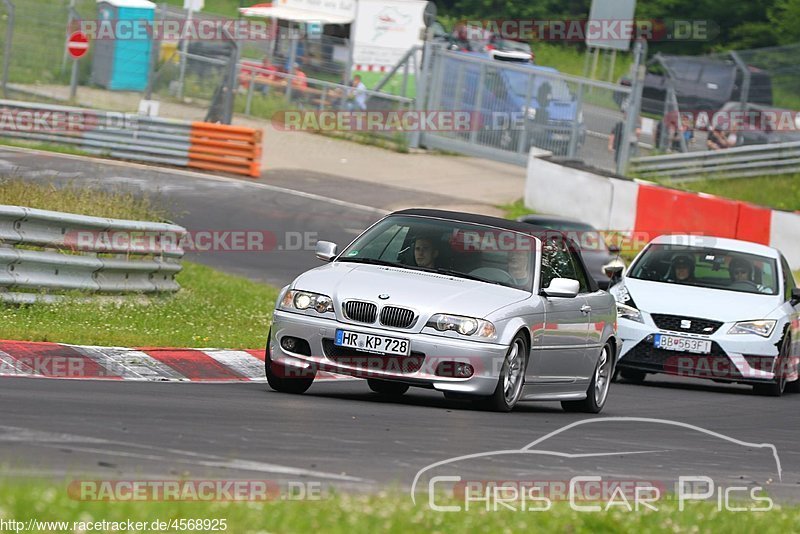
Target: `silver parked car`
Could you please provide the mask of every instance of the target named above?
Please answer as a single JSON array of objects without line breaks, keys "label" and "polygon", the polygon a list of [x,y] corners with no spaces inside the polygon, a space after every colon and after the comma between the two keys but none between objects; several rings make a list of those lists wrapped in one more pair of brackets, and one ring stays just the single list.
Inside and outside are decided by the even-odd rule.
[{"label": "silver parked car", "polygon": [[640,383],[648,373],[662,373],[749,384],[759,393],[776,396],[783,394],[787,387],[799,389],[798,364],[800,360],[800,294],[786,260],[778,250],[767,246],[738,240],[684,235],[656,237],[636,258],[620,283],[610,289],[617,301],[622,352],[617,366],[622,379]]},{"label": "silver parked car", "polygon": [[395,212],[372,225],[339,254],[336,244],[319,241],[316,255],[327,264],[303,273],[279,293],[267,347],[266,374],[270,386],[280,392],[301,393],[310,387],[318,370],[366,378],[371,389],[383,395],[402,395],[411,385],[436,389],[449,398],[474,399],[493,410],[508,411],[523,400],[560,401],[565,410],[598,413],[605,404],[617,352],[615,303],[610,294],[599,290],[587,271],[575,246],[563,234],[504,219],[443,211],[418,209]]}]

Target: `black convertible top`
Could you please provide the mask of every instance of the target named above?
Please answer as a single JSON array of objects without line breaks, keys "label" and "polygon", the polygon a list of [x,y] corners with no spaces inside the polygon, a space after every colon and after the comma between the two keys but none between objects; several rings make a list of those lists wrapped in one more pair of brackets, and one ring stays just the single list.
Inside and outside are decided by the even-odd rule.
[{"label": "black convertible top", "polygon": [[398,211],[389,215],[415,216],[436,218],[484,225],[534,236],[545,234],[552,234],[554,230],[522,222],[495,217],[476,214],[432,209],[415,208]]},{"label": "black convertible top", "polygon": [[[564,239],[567,245],[582,264],[584,272],[589,273],[582,256],[580,249],[575,242],[562,232],[524,222],[477,214],[431,209],[414,208],[394,212],[389,215],[428,217],[483,225],[516,232],[540,238],[557,235]],[[597,291],[598,287],[594,277],[587,275],[587,282],[591,291]]]}]

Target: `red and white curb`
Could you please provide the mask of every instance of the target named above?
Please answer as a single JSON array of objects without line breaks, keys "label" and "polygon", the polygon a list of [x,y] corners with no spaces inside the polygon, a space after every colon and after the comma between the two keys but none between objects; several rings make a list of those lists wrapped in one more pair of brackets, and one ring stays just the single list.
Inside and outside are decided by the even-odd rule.
[{"label": "red and white curb", "polygon": [[[0,341],[0,377],[30,377],[60,379],[89,379],[167,382],[264,382],[264,349],[244,350],[159,348],[133,348],[86,346],[42,342]],[[352,378],[321,371],[317,375],[316,381],[348,380]]]}]

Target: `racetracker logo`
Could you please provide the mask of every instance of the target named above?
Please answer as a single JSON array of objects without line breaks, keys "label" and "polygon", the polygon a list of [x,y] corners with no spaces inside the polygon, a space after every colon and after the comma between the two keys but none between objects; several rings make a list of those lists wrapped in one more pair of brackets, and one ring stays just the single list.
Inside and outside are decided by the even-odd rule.
[{"label": "racetracker logo", "polygon": [[483,121],[480,113],[465,111],[391,111],[369,110],[360,111],[342,110],[329,110],[325,111],[315,110],[289,110],[276,112],[272,119],[272,124],[279,131],[330,131],[353,132],[395,132],[418,131],[465,132],[481,129]]},{"label": "racetracker logo", "polygon": [[317,239],[317,232],[297,232],[289,231],[279,234],[262,230],[195,230],[184,232],[167,231],[163,232],[147,231],[81,231],[68,232],[64,237],[64,245],[74,250],[115,253],[164,254],[180,254],[188,252],[255,252],[315,250]]},{"label": "racetracker logo", "polygon": [[94,130],[113,130],[136,129],[138,124],[137,116],[133,114],[110,112],[99,113],[80,111],[0,108],[0,131],[37,133],[46,132],[50,133],[57,132],[78,132]]},{"label": "racetracker logo", "polygon": [[649,41],[707,41],[719,35],[719,26],[711,20],[682,20],[634,19],[627,20],[613,19],[565,19],[553,20],[519,19],[492,19],[490,20],[463,20],[456,27],[456,36],[462,40],[485,41],[494,36],[503,39],[528,42],[533,41],[576,42],[584,43],[588,40],[596,42],[627,41],[643,39]]},{"label": "racetracker logo", "polygon": [[211,479],[209,480],[74,480],[68,485],[67,492],[70,499],[82,501],[125,502],[132,501],[197,502],[234,501],[317,500],[323,499],[322,483],[312,481],[295,481],[281,482],[270,480]]},{"label": "racetracker logo", "polygon": [[137,40],[178,41],[186,40],[193,41],[226,41],[232,39],[239,41],[253,41],[296,40],[320,39],[323,26],[319,21],[310,21],[290,31],[278,31],[278,27],[266,20],[201,19],[189,21],[183,20],[83,20],[72,22],[71,32],[80,31],[93,40],[108,41],[112,40],[125,41]]}]

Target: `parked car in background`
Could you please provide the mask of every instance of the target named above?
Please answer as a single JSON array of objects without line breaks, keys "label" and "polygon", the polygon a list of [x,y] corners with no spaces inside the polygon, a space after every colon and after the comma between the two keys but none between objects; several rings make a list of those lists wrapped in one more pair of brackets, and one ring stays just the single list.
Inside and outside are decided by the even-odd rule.
[{"label": "parked car in background", "polygon": [[[476,112],[480,113],[484,124],[478,138],[481,144],[507,150],[522,150],[526,152],[533,146],[551,151],[557,155],[567,155],[572,142],[577,150],[585,141],[586,129],[575,95],[565,81],[557,77],[558,71],[554,68],[537,66],[530,64],[509,64],[492,60],[487,54],[455,53],[443,60],[443,78],[453,82],[443,84],[440,104],[442,108]],[[466,61],[469,58],[480,58],[486,62],[483,69],[480,62]],[[465,61],[458,60],[463,55]]]},{"label": "parked car in background", "polygon": [[506,61],[525,62],[535,62],[535,57],[529,43],[502,38],[496,35],[492,35],[488,43],[484,48],[487,53],[494,59]]},{"label": "parked car in background", "polygon": [[[734,115],[738,113],[743,114],[742,122],[744,126],[736,129],[726,128],[736,135],[735,146],[791,142],[800,141],[800,112],[756,104],[748,103],[743,106],[740,102],[728,102],[722,107],[720,115],[727,121],[736,123],[740,119]],[[736,118],[736,121],[731,121],[731,118]]]},{"label": "parked car in background", "polygon": [[[732,60],[722,60],[718,58],[683,56],[674,56],[658,54],[648,61],[642,96],[642,112],[658,115],[662,115],[671,77],[674,84],[677,101],[681,111],[718,111],[729,101],[740,101],[743,82],[743,75]],[[749,102],[769,106],[773,103],[771,75],[767,72],[753,67],[748,67],[750,75]],[[620,84],[630,86],[631,82],[630,77],[622,77]],[[617,103],[622,105],[620,94]]]},{"label": "parked car in background", "polygon": [[580,247],[580,251],[590,275],[601,289],[608,289],[611,281],[611,277],[608,271],[608,267],[622,267],[624,272],[625,263],[619,256],[620,248],[614,244],[607,243],[604,235],[591,225],[578,220],[548,215],[529,214],[518,217],[518,221],[562,232]]},{"label": "parked car in background", "polygon": [[610,289],[617,302],[619,333],[622,346],[617,368],[622,378],[634,382],[642,382],[648,373],[663,373],[721,381],[752,384],[757,393],[774,396],[781,396],[788,387],[798,391],[800,355],[800,293],[785,257],[775,248],[739,240],[683,235],[656,237],[635,259],[620,283]]},{"label": "parked car in background", "polygon": [[439,390],[448,398],[471,399],[492,410],[508,411],[523,400],[559,401],[566,411],[600,412],[606,401],[616,355],[616,319],[614,298],[596,287],[575,247],[567,239],[525,223],[491,217],[435,210],[414,209],[396,212],[375,223],[340,252],[335,244],[322,241],[317,244],[317,256],[327,264],[301,274],[279,293],[267,347],[265,361],[268,384],[277,391],[301,394],[310,387],[318,370],[366,378],[372,391],[389,396],[402,395],[411,385]]}]

